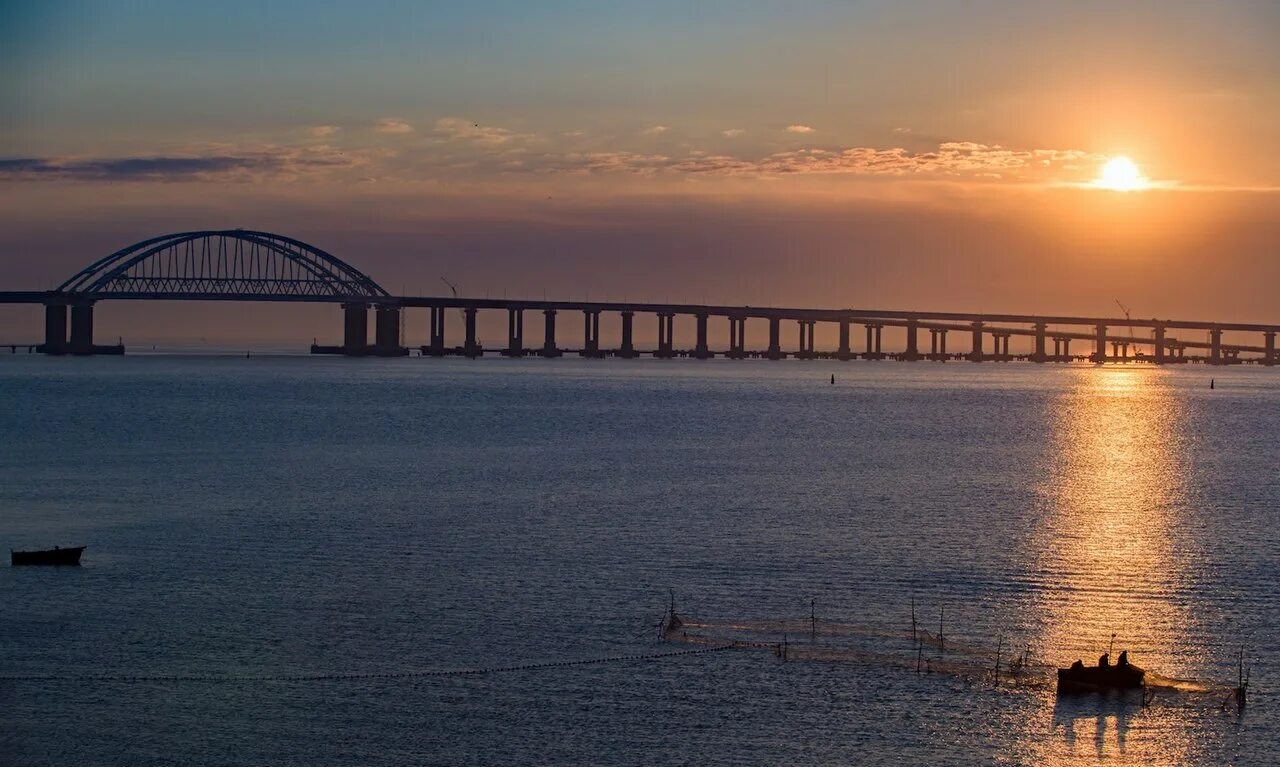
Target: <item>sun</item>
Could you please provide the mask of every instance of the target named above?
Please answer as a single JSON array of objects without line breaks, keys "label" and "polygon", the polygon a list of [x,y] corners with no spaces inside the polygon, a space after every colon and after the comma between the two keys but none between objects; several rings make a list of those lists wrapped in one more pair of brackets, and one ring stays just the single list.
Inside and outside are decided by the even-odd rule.
[{"label": "sun", "polygon": [[1125,156],[1117,156],[1108,160],[1102,167],[1099,176],[1093,184],[1097,187],[1114,191],[1127,192],[1148,188],[1150,182],[1143,175],[1134,162]]}]

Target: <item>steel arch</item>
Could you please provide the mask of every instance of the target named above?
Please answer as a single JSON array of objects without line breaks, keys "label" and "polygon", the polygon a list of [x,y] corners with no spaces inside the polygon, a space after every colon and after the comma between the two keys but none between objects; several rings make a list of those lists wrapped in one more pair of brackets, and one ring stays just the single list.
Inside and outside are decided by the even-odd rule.
[{"label": "steel arch", "polygon": [[333,255],[301,241],[273,233],[239,229],[198,231],[169,234],[138,242],[90,264],[57,288],[62,292],[101,295],[123,294],[174,297],[221,297],[228,298],[295,297],[386,298],[390,294],[368,276]]}]

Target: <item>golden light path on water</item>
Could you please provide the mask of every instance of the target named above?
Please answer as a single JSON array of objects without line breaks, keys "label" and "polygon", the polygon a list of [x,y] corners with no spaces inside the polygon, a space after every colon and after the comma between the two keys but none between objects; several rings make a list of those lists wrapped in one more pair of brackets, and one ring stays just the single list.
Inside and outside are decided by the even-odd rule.
[{"label": "golden light path on water", "polygon": [[[1063,666],[1078,658],[1093,665],[1114,639],[1115,654],[1126,648],[1134,663],[1164,675],[1177,675],[1179,656],[1185,657],[1189,627],[1195,622],[1175,593],[1185,576],[1187,536],[1181,534],[1178,501],[1186,472],[1187,422],[1179,395],[1159,369],[1073,369],[1074,386],[1053,401],[1048,420],[1052,459],[1041,490],[1046,512],[1035,575],[1043,582],[1039,644],[1047,660]],[[1027,733],[1033,764],[1064,765],[1099,759],[1158,758],[1161,763],[1178,763],[1191,745],[1187,728],[1175,726],[1136,727],[1134,718],[1141,713],[1140,704],[1093,700],[1053,702],[1052,736]]]}]

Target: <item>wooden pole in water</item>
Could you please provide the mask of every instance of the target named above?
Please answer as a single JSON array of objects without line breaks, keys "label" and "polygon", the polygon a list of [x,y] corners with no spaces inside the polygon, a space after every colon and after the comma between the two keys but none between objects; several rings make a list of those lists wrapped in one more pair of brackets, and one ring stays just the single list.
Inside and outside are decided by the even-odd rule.
[{"label": "wooden pole in water", "polygon": [[943,622],[945,614],[945,604],[940,609],[939,627],[938,638],[941,653],[945,655],[945,642],[943,630]]},{"label": "wooden pole in water", "polygon": [[994,682],[997,687],[1000,681],[999,675],[1000,671],[1000,665],[1003,642],[1003,636],[999,637],[995,662],[995,671]]},{"label": "wooden pole in water", "polygon": [[918,641],[917,630],[917,623],[915,605],[914,595],[911,596],[911,617],[912,635],[913,641]]},{"label": "wooden pole in water", "polygon": [[816,599],[811,598],[811,643],[816,642],[816,607],[815,609]]}]

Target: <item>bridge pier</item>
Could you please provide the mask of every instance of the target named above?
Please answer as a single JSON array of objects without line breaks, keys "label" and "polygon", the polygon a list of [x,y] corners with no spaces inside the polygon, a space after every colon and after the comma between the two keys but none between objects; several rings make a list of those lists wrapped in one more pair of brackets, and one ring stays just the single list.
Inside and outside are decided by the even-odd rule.
[{"label": "bridge pier", "polygon": [[850,322],[848,318],[844,318],[839,321],[839,343],[836,357],[840,360],[849,360],[852,356],[850,346]]},{"label": "bridge pier", "polygon": [[882,352],[882,335],[883,325],[871,323],[866,325],[866,345],[867,349],[864,358],[870,360],[877,360],[884,359],[884,355]]},{"label": "bridge pier", "polygon": [[634,346],[633,334],[634,312],[630,311],[624,311],[621,313],[622,325],[622,333],[621,346],[618,356],[629,359],[638,357],[639,355]]},{"label": "bridge pier", "polygon": [[930,352],[928,359],[936,361],[945,361],[947,356],[946,345],[947,330],[942,328],[929,328],[930,336]]},{"label": "bridge pier", "polygon": [[409,350],[401,345],[400,328],[401,308],[394,306],[380,306],[375,309],[375,344],[372,352],[377,356],[406,356]]},{"label": "bridge pier", "polygon": [[1166,360],[1166,325],[1157,323],[1154,328],[1154,362],[1158,365],[1165,364]]},{"label": "bridge pier", "polygon": [[72,304],[70,311],[71,322],[69,352],[75,355],[90,355],[94,353],[93,332],[93,304],[89,302]]},{"label": "bridge pier", "polygon": [[349,356],[363,356],[368,353],[368,308],[366,304],[360,303],[343,303],[342,307],[343,315],[343,337],[342,354]]},{"label": "bridge pier", "polygon": [[477,339],[476,326],[476,319],[477,309],[469,307],[464,310],[464,317],[465,337],[463,349],[463,353],[467,358],[472,359],[482,356],[483,350]]},{"label": "bridge pier", "polygon": [[783,359],[783,354],[780,347],[780,318],[776,317],[769,317],[769,343],[766,358],[773,360]]},{"label": "bridge pier", "polygon": [[799,334],[799,345],[796,357],[803,359],[811,359],[815,357],[814,340],[815,321],[809,320],[798,320]]},{"label": "bridge pier", "polygon": [[445,355],[445,307],[433,306],[430,309],[429,343],[423,350],[427,355],[439,357]]},{"label": "bridge pier", "polygon": [[1269,366],[1273,366],[1277,364],[1276,349],[1276,331],[1266,331],[1264,334],[1264,352],[1263,365]]},{"label": "bridge pier", "polygon": [[972,323],[972,342],[971,351],[969,355],[969,360],[975,362],[980,362],[984,360],[983,343],[984,329],[984,325],[981,321]]},{"label": "bridge pier", "polygon": [[668,359],[675,357],[674,342],[674,313],[659,313],[657,317],[658,321],[658,346],[654,356],[658,358]]},{"label": "bridge pier", "polygon": [[584,344],[579,356],[594,358],[603,356],[600,351],[599,336],[600,310],[584,310]]},{"label": "bridge pier", "polygon": [[1047,361],[1046,348],[1046,341],[1047,325],[1044,323],[1034,323],[1034,329],[1035,333],[1034,340],[1034,348],[1031,360],[1037,363],[1043,363]]},{"label": "bridge pier", "polygon": [[906,331],[906,349],[902,359],[906,361],[918,361],[921,357],[918,348],[918,333],[919,323],[917,319],[912,318],[907,320]]},{"label": "bridge pier", "polygon": [[1218,328],[1213,328],[1210,332],[1210,341],[1211,345],[1209,365],[1220,365],[1224,364],[1222,352],[1222,331]]},{"label": "bridge pier", "polygon": [[708,318],[708,314],[696,314],[696,344],[694,352],[694,357],[698,359],[708,359],[714,356],[709,349],[708,344],[708,330],[707,326]]},{"label": "bridge pier", "polygon": [[67,315],[68,309],[66,303],[47,303],[45,307],[45,340],[39,351],[49,355],[64,355],[68,352],[67,335]]},{"label": "bridge pier", "polygon": [[541,354],[544,358],[553,358],[561,356],[562,352],[556,347],[556,310],[552,309],[547,309],[543,311],[544,315],[544,342]]},{"label": "bridge pier", "polygon": [[731,359],[742,359],[746,357],[745,346],[745,328],[746,318],[730,316],[729,319],[730,338],[729,349],[726,356]]},{"label": "bridge pier", "polygon": [[506,348],[501,352],[502,356],[517,358],[524,356],[523,335],[523,309],[510,308],[508,312],[508,343]]},{"label": "bridge pier", "polygon": [[1093,355],[1091,355],[1091,360],[1096,364],[1102,364],[1107,361],[1106,348],[1107,339],[1106,335],[1107,327],[1101,323],[1095,326],[1095,350]]}]

